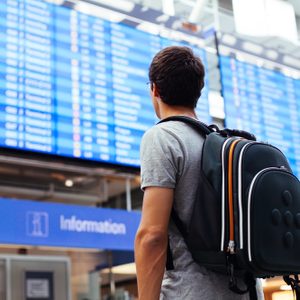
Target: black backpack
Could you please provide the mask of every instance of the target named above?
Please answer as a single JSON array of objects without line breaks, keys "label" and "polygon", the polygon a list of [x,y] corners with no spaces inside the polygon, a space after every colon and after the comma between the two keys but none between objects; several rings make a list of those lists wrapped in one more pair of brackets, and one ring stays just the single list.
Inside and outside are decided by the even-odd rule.
[{"label": "black backpack", "polygon": [[[300,271],[300,183],[297,177],[293,175],[287,159],[279,149],[269,144],[256,141],[255,136],[245,131],[224,129],[220,131],[216,125],[208,126],[196,120],[182,116],[174,116],[162,120],[158,123],[169,121],[181,121],[191,126],[205,138],[202,151],[202,163],[199,173],[199,191],[194,205],[192,217],[187,227],[183,225],[178,215],[173,209],[171,217],[184,238],[193,258],[198,264],[218,272],[229,274],[229,288],[236,293],[242,294],[249,291],[251,299],[257,299],[255,287],[255,278],[263,278],[282,275],[287,284],[291,285],[298,299],[300,299],[300,282],[297,275]],[[237,285],[237,277],[243,277],[248,288],[242,291]],[[170,249],[168,249],[167,268],[172,270],[172,259]]]}]

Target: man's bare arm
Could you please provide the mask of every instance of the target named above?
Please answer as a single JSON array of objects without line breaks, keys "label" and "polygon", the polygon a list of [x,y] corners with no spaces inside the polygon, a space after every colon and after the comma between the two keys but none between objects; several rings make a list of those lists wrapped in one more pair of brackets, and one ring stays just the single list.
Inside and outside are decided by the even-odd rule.
[{"label": "man's bare arm", "polygon": [[147,187],[144,194],[141,222],[135,240],[135,259],[137,271],[138,290],[139,294],[139,300],[155,300],[159,299],[160,290],[166,263],[166,258],[168,238],[168,224],[173,202],[174,189],[155,187]]}]

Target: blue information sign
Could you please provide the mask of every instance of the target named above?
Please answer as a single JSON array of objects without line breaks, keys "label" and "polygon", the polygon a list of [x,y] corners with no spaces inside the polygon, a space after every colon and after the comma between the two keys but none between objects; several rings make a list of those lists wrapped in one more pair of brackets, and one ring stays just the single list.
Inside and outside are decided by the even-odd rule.
[{"label": "blue information sign", "polygon": [[[139,147],[142,134],[157,121],[152,106],[147,85],[148,77],[148,68],[152,58],[162,47],[176,43],[123,24],[114,23],[61,6],[38,0],[3,0],[0,5],[0,146],[104,162],[135,167],[139,165]],[[197,109],[200,117],[203,121],[209,122],[207,86]],[[206,64],[205,51],[194,46],[194,50],[200,55]]]},{"label": "blue information sign", "polygon": [[251,132],[255,134],[259,140],[269,142],[279,147],[289,159],[292,168],[295,174],[300,178],[300,107],[299,103],[300,99],[300,80],[289,77],[278,71],[262,68],[252,64],[240,61],[234,58],[221,56],[220,61],[222,80],[222,87],[225,104],[226,118],[226,126],[230,128],[240,128]]},{"label": "blue information sign", "polygon": [[134,239],[140,220],[140,212],[129,212],[122,210],[98,208],[91,208],[80,206],[51,203],[43,203],[31,201],[15,200],[11,200],[0,198],[0,244],[34,245],[60,247],[105,249],[118,250],[134,250]]}]

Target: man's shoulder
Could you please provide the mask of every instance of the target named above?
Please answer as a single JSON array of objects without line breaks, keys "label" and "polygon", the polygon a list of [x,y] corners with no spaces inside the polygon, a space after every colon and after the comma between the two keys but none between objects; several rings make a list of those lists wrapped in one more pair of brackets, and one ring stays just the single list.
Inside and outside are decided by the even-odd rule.
[{"label": "man's shoulder", "polygon": [[178,121],[169,121],[167,122],[159,123],[149,129],[145,132],[144,136],[153,136],[163,134],[177,136],[179,136],[183,134],[187,131],[191,130],[190,126],[182,122]]},{"label": "man's shoulder", "polygon": [[157,124],[149,129],[144,133],[143,139],[146,140],[156,138],[160,138],[165,137],[169,135],[173,136],[176,135],[177,130],[178,132],[177,128],[185,124],[180,124],[180,122],[170,121],[168,122],[166,122]]}]

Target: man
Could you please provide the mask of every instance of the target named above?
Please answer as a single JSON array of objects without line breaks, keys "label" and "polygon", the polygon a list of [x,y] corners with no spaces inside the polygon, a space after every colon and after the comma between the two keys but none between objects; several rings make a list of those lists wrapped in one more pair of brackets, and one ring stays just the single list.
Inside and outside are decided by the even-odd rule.
[{"label": "man", "polygon": [[[228,288],[228,277],[208,270],[194,262],[184,242],[183,238],[170,219],[172,205],[185,225],[191,216],[198,183],[198,172],[201,161],[201,154],[203,139],[200,134],[186,124],[176,121],[169,121],[155,126],[146,132],[143,138],[141,146],[141,184],[144,194],[141,223],[136,236],[135,245],[135,256],[137,271],[138,288],[140,300],[195,300],[199,299],[212,300],[220,300],[249,299],[248,295],[238,295],[231,292]],[[204,80],[205,70],[200,58],[196,57],[190,48],[174,46],[161,50],[154,58],[150,66],[149,75],[151,89],[150,93],[155,111],[160,120],[172,116],[179,115],[197,119],[195,108],[204,86]],[[167,254],[168,236],[173,259],[174,269],[165,271]]]}]

